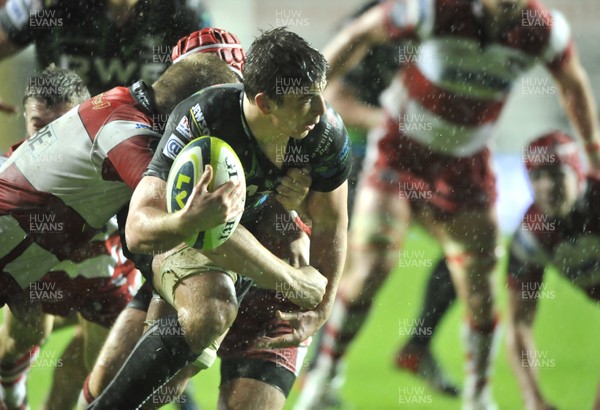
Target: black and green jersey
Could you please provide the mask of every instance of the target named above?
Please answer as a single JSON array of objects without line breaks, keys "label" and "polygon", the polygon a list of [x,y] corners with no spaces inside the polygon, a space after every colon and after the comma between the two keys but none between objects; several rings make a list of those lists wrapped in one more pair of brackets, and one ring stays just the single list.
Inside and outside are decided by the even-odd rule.
[{"label": "black and green jersey", "polygon": [[242,223],[253,221],[256,213],[268,195],[274,191],[280,180],[290,168],[310,167],[312,180],[311,191],[330,192],[340,186],[347,178],[351,169],[350,144],[347,132],[341,119],[335,110],[329,105],[319,121],[303,140],[290,138],[286,147],[281,147],[280,153],[283,164],[281,168],[277,168],[260,149],[256,140],[248,126],[241,107],[243,99],[243,84],[233,84],[209,87],[195,94],[178,105],[170,116],[163,135],[148,169],[145,174],[167,180],[170,168],[176,156],[189,141],[201,136],[212,136],[222,139],[230,145],[239,157],[245,172],[247,192],[246,207]]},{"label": "black and green jersey", "polygon": [[151,84],[170,64],[171,49],[180,38],[210,24],[207,13],[200,0],[139,0],[126,23],[117,23],[117,19],[108,12],[107,0],[9,0],[0,11],[0,26],[12,43],[21,47],[35,42],[38,62],[41,69],[53,63],[60,67],[73,70],[79,74],[86,83],[93,95],[120,85],[129,85],[142,78]]}]

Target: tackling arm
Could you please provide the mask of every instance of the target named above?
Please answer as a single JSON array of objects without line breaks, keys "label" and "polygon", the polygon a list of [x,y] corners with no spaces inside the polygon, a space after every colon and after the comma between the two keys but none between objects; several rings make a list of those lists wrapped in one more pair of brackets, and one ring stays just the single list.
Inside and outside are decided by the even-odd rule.
[{"label": "tackling arm", "polygon": [[350,126],[357,127],[366,132],[378,126],[382,123],[384,115],[383,109],[369,105],[359,100],[352,88],[345,85],[339,77],[329,83],[324,95],[326,99],[336,110],[344,120],[346,126]]},{"label": "tackling arm", "polygon": [[329,62],[330,66],[328,78],[332,80],[342,75],[361,60],[371,47],[377,44],[385,42],[389,37],[384,24],[386,11],[385,5],[378,5],[366,12],[348,25],[334,37],[332,41],[323,49],[323,54]]}]

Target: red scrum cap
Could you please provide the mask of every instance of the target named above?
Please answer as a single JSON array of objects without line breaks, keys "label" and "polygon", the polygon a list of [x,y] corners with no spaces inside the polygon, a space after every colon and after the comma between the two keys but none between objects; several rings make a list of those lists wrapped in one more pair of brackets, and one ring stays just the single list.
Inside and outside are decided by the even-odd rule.
[{"label": "red scrum cap", "polygon": [[540,167],[556,165],[569,165],[574,169],[580,179],[584,176],[578,146],[574,139],[565,133],[558,131],[553,131],[533,140],[525,149],[523,160],[528,171]]},{"label": "red scrum cap", "polygon": [[245,53],[237,36],[225,30],[216,28],[205,28],[180,39],[177,44],[173,49],[171,58],[174,64],[188,55],[201,52],[207,52],[212,53],[226,62],[233,71],[242,79],[242,72],[245,59]]}]

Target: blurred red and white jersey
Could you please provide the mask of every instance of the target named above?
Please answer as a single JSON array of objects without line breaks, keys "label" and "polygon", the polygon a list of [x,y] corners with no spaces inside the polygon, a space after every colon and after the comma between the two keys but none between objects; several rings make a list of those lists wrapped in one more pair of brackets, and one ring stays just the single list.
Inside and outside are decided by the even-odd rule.
[{"label": "blurred red and white jersey", "polygon": [[469,156],[483,149],[490,137],[513,84],[517,78],[537,64],[543,64],[552,71],[557,71],[569,60],[573,48],[569,26],[562,14],[557,11],[548,9],[536,0],[530,0],[517,18],[494,34],[490,32],[490,24],[486,23],[483,7],[480,0],[391,0],[384,5],[387,9],[385,25],[391,39],[415,39],[414,46],[400,45],[399,56],[407,66],[401,77],[382,99],[382,103],[390,115],[399,122],[400,131],[409,137],[429,146],[436,151],[455,156]]},{"label": "blurred red and white jersey", "polygon": [[539,290],[546,266],[552,265],[572,284],[584,290],[593,298],[600,300],[600,256],[598,252],[600,248],[600,209],[598,205],[600,198],[600,178],[590,175],[586,179],[586,187],[584,192],[568,215],[560,218],[547,216],[533,203],[523,217],[521,225],[516,231],[510,244],[508,285],[515,289],[524,289],[523,284],[528,284],[528,290]]},{"label": "blurred red and white jersey", "polygon": [[[94,239],[103,241],[113,232],[107,232],[105,225],[129,200],[152,156],[151,145],[161,137],[153,129],[154,117],[143,89],[137,82],[131,89],[119,87],[97,96],[76,107],[29,138],[13,153],[0,170],[0,271],[13,277],[22,288],[38,280],[50,270],[64,270],[71,277],[111,277],[113,273],[110,268],[115,259],[107,250],[104,242],[90,242]],[[94,256],[105,258],[107,263],[97,260]]]}]

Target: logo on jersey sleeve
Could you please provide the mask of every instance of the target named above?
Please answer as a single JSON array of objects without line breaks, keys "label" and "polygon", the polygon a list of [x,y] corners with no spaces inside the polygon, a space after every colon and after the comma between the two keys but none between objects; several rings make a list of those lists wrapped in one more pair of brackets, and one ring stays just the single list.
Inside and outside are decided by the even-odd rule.
[{"label": "logo on jersey sleeve", "polygon": [[192,118],[196,126],[200,132],[200,135],[210,135],[210,130],[207,123],[202,110],[199,103],[191,107]]},{"label": "logo on jersey sleeve", "polygon": [[184,137],[189,140],[191,139],[191,132],[189,124],[188,118],[184,116],[180,121],[176,128],[177,133],[178,132]]},{"label": "logo on jersey sleeve", "polygon": [[42,7],[39,1],[25,0],[27,1],[15,0],[10,0],[6,6],[6,10],[7,14],[11,21],[15,26],[19,28],[23,26],[28,22],[30,9],[33,13],[34,12]]},{"label": "logo on jersey sleeve", "polygon": [[175,134],[171,134],[163,150],[163,154],[169,158],[174,160],[185,145]]}]

